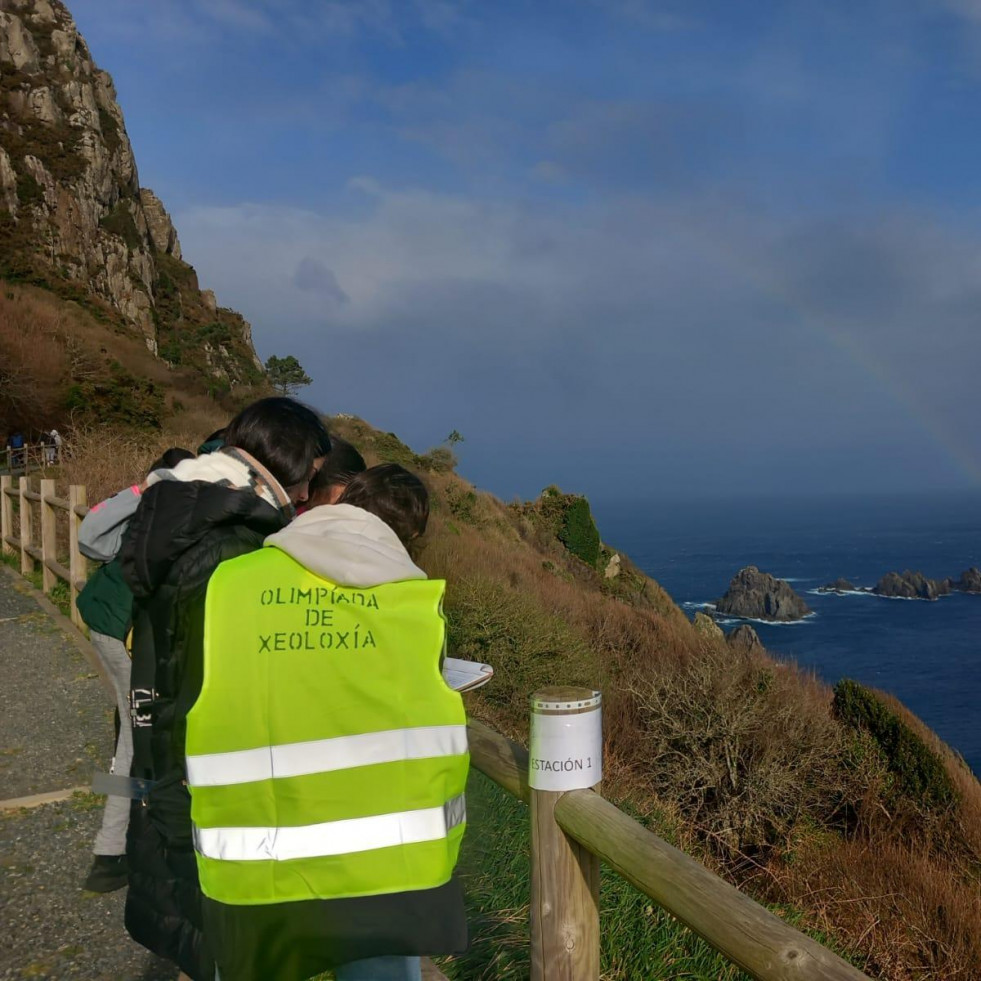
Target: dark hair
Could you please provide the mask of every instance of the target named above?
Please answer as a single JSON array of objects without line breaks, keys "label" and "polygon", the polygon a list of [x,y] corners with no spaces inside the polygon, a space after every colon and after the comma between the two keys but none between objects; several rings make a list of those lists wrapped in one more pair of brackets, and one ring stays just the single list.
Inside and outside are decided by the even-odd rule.
[{"label": "dark hair", "polygon": [[345,503],[360,507],[382,519],[405,545],[425,532],[429,514],[429,496],[426,488],[420,479],[398,464],[388,463],[375,466],[351,478],[337,503]]},{"label": "dark hair", "polygon": [[346,485],[355,475],[366,471],[366,464],[360,452],[348,441],[335,435],[331,435],[331,448],[322,467],[310,482],[309,493],[310,506],[316,506],[315,497],[335,485]]},{"label": "dark hair", "polygon": [[320,418],[314,410],[292,399],[284,397],[269,397],[253,403],[237,414],[225,429],[225,445],[244,450],[269,470],[273,477],[287,490],[308,480],[314,460],[327,455],[331,448],[330,438]]},{"label": "dark hair", "polygon": [[149,473],[159,469],[173,469],[177,464],[186,459],[193,459],[196,455],[188,450],[181,447],[173,447],[163,452],[161,456],[150,465],[147,472]]}]

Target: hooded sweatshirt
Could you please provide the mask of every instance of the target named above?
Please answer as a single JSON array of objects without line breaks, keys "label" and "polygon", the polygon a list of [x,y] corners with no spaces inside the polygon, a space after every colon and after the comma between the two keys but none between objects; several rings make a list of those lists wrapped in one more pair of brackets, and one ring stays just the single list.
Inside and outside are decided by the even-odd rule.
[{"label": "hooded sweatshirt", "polygon": [[277,548],[289,555],[310,571],[338,585],[366,588],[397,581],[427,579],[426,573],[414,564],[395,532],[377,516],[361,508],[347,504],[317,506],[299,516],[288,525],[265,540],[265,546]]},{"label": "hooded sweatshirt", "polygon": [[[422,955],[460,952],[468,943],[462,890],[456,877],[440,887],[412,892],[341,899],[313,900],[258,906],[233,906],[203,897],[204,927],[223,977],[236,981],[301,981],[339,964],[385,954]],[[312,572],[340,586],[367,588],[390,582],[428,578],[412,560],[394,532],[377,516],[349,504],[315,506],[266,539],[265,546],[282,550]]]}]

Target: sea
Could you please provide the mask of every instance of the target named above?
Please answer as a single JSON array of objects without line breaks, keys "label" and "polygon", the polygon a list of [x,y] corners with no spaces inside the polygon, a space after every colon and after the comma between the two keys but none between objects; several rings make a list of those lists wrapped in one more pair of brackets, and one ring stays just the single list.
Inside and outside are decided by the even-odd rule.
[{"label": "sea", "polygon": [[[831,685],[845,676],[895,695],[963,756],[975,773],[981,777],[981,595],[954,594],[935,601],[888,599],[861,593],[840,595],[816,593],[817,588],[842,576],[857,586],[872,586],[888,571],[918,570],[931,578],[957,577],[970,566],[981,566],[981,493],[935,493],[918,495],[769,498],[635,502],[593,500],[593,511],[604,542],[628,555],[642,570],[660,583],[690,616],[723,595],[734,573],[750,564],[789,582],[815,612],[804,620],[782,625],[749,620],[770,652],[812,670]],[[718,621],[728,631],[741,621],[730,618]]]}]

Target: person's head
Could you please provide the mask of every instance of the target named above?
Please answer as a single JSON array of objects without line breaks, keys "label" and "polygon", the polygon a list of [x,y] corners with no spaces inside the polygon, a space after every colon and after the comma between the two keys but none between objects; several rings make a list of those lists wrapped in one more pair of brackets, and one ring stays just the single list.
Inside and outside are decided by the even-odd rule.
[{"label": "person's head", "polygon": [[252,403],[232,419],[225,431],[225,444],[245,451],[265,467],[289,495],[293,504],[307,500],[309,482],[319,469],[331,448],[330,438],[320,417],[310,408],[292,399],[283,397],[270,397]]},{"label": "person's head", "polygon": [[336,503],[346,486],[354,476],[366,470],[366,463],[356,448],[349,442],[335,435],[331,435],[331,449],[319,471],[310,482],[309,488],[308,507]]},{"label": "person's head", "polygon": [[163,469],[172,469],[185,459],[193,459],[195,455],[190,451],[181,447],[172,447],[167,450],[149,466],[147,473],[150,473],[156,470]]},{"label": "person's head", "polygon": [[374,466],[351,478],[336,503],[354,505],[372,513],[385,522],[406,546],[425,532],[429,514],[429,497],[428,492],[420,479],[399,465],[390,463]]}]

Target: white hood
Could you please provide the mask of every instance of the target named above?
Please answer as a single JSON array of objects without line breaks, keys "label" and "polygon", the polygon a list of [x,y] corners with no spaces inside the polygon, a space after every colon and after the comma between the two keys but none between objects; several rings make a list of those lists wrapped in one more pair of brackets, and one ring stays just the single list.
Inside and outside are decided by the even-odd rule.
[{"label": "white hood", "polygon": [[318,506],[300,515],[284,528],[268,537],[264,544],[284,551],[306,568],[336,584],[354,587],[369,587],[391,582],[427,578],[426,574],[412,562],[406,550],[392,529],[376,516],[360,508],[347,504]]}]

